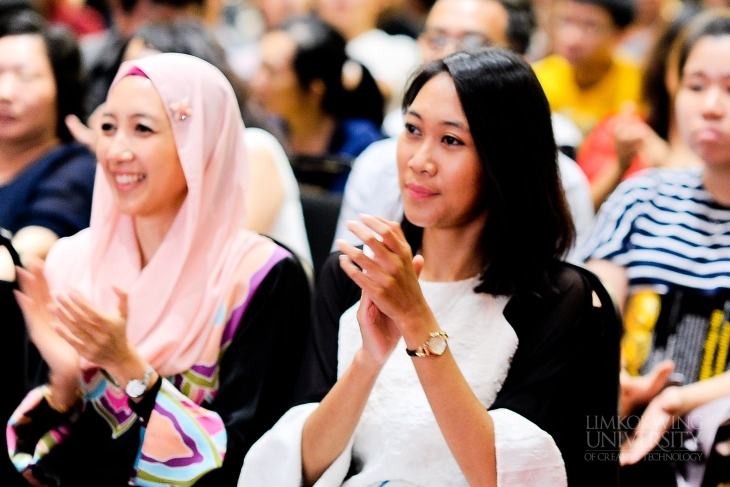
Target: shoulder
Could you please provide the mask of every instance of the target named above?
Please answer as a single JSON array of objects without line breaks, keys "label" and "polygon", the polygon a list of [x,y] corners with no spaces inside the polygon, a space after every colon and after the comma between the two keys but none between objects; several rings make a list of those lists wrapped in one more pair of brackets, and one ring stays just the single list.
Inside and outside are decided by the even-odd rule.
[{"label": "shoulder", "polygon": [[505,307],[504,315],[513,327],[521,341],[531,335],[543,337],[547,335],[561,335],[577,326],[581,319],[592,306],[592,288],[586,275],[589,271],[564,262],[556,262],[550,277],[552,292],[548,295],[540,297],[536,296],[513,296]]},{"label": "shoulder", "polygon": [[569,77],[572,71],[569,63],[563,57],[556,55],[551,55],[533,64],[533,70],[542,83],[543,79],[548,80],[552,80],[556,78],[565,78]]},{"label": "shoulder", "polygon": [[95,156],[85,147],[75,142],[71,143],[63,144],[46,157],[49,165],[46,175],[46,179],[57,179],[82,182],[91,186],[93,183],[96,161]]}]

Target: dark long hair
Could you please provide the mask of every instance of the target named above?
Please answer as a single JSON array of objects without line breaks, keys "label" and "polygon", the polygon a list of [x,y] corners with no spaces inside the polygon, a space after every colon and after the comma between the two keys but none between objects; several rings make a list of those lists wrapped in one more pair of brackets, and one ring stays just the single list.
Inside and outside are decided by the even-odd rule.
[{"label": "dark long hair", "polygon": [[[562,187],[558,170],[556,145],[553,136],[549,105],[540,84],[529,65],[519,56],[503,49],[489,48],[457,53],[425,65],[415,74],[405,94],[403,105],[404,111],[411,105],[423,86],[434,77],[446,72],[453,80],[483,167],[483,195],[488,211],[488,218],[481,239],[482,252],[488,263],[477,291],[500,295],[527,294],[546,295],[552,290],[551,275],[556,263],[571,247],[575,238],[575,230]],[[415,253],[421,246],[423,229],[415,226],[405,218],[403,224],[407,239]]]},{"label": "dark long hair", "polygon": [[699,6],[691,4],[684,4],[679,12],[672,21],[668,23],[660,34],[648,56],[642,79],[642,98],[648,108],[647,119],[648,125],[661,137],[667,141],[669,133],[669,123],[672,106],[672,101],[666,85],[667,65],[677,39],[691,20],[702,11]]},{"label": "dark long hair", "polygon": [[38,35],[42,37],[46,48],[46,52],[52,68],[56,86],[56,100],[58,116],[56,127],[57,136],[64,142],[70,142],[74,140],[64,122],[66,116],[72,114],[84,120],[84,99],[86,91],[86,85],[82,73],[80,51],[74,36],[66,29],[62,27],[49,25],[41,15],[31,10],[21,10],[0,20],[0,38],[8,36],[23,35]]},{"label": "dark long hair", "polygon": [[[364,66],[349,58],[346,53],[346,42],[343,36],[333,27],[314,15],[306,15],[289,19],[276,29],[284,32],[292,38],[296,46],[293,63],[293,67],[301,87],[306,90],[312,81],[319,79],[325,84],[325,91],[321,108],[327,113],[339,119],[348,118],[361,118],[373,121],[379,127],[383,121],[384,99],[372,75]],[[351,86],[343,82],[343,78],[347,78],[348,67],[354,72],[354,82]]]}]

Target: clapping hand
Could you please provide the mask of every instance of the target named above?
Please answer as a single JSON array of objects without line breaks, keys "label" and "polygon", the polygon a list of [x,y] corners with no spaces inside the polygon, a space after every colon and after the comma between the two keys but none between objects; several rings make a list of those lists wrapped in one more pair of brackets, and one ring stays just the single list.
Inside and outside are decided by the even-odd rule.
[{"label": "clapping hand", "polygon": [[82,358],[105,369],[111,369],[128,360],[133,354],[126,332],[126,325],[128,309],[127,302],[127,293],[116,287],[112,287],[119,299],[118,314],[104,314],[90,304],[80,293],[73,291],[67,295],[57,297],[57,304],[52,308],[57,319],[54,329]]},{"label": "clapping hand", "polygon": [[47,282],[43,273],[43,263],[39,259],[31,257],[27,263],[27,269],[15,268],[22,291],[15,291],[16,299],[23,313],[30,338],[37,348],[50,370],[50,381],[54,402],[60,406],[65,407],[72,405],[77,398],[77,391],[80,372],[79,363],[79,354],[70,344],[55,331],[58,325],[57,320],[52,311],[54,301],[50,293]]},{"label": "clapping hand", "polygon": [[659,444],[664,435],[683,412],[683,398],[680,387],[674,386],[665,389],[649,403],[638,424],[633,437],[621,446],[620,461],[622,465],[633,464],[638,462]]},{"label": "clapping hand", "polygon": [[[361,215],[364,226],[355,222],[348,222],[348,228],[357,236],[373,251],[373,257],[369,257],[360,250],[343,241],[336,242],[344,255],[341,258],[341,267],[346,273],[363,291],[363,295],[358,312],[358,318],[363,336],[364,347],[376,362],[383,363],[395,347],[402,334],[398,327],[409,313],[417,315],[420,309],[428,309],[418,282],[418,277],[423,267],[423,258],[419,255],[414,257],[399,224],[375,216]],[[382,241],[378,240],[373,232],[381,236]]]}]

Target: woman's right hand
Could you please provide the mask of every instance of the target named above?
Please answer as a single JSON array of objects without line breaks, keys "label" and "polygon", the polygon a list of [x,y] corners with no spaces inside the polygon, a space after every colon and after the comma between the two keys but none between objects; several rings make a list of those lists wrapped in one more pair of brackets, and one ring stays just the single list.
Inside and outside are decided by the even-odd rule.
[{"label": "woman's right hand", "polygon": [[[400,332],[395,324],[389,317],[382,313],[367,294],[363,291],[357,315],[358,323],[359,323],[363,342],[363,349],[370,361],[379,365],[384,364],[396,346],[401,336]],[[350,260],[344,255],[340,257],[342,264],[347,265],[345,259]]]},{"label": "woman's right hand", "polygon": [[53,397],[54,403],[64,407],[73,405],[77,398],[78,381],[80,375],[79,356],[75,349],[54,330],[54,323],[58,322],[52,311],[55,305],[43,272],[43,264],[39,259],[31,258],[27,264],[27,269],[16,268],[21,291],[15,291],[16,299],[23,313],[30,338],[49,367],[50,371],[50,385]]}]

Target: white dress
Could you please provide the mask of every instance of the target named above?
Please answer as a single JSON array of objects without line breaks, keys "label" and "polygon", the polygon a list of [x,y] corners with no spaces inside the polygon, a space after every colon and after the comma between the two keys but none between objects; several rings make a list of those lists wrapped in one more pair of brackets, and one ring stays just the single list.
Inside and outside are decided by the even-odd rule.
[{"label": "white dress", "polygon": [[[429,487],[468,486],[441,433],[410,358],[404,351],[405,343],[401,340],[379,375],[350,443],[314,486],[319,487],[365,487],[387,485]],[[442,329],[450,334],[449,347],[468,383],[486,409],[492,404],[508,373],[511,360],[518,346],[517,335],[501,313],[510,298],[472,292],[478,281],[474,279],[450,283],[420,282],[423,293]],[[505,409],[490,411],[494,423],[498,486],[567,486],[566,473],[560,452],[550,435],[520,415]],[[301,485],[301,431],[305,421],[318,405],[306,404],[292,409],[251,448],[244,464],[238,487],[262,486],[293,487]],[[348,368],[362,342],[356,315],[359,302],[343,314],[340,320],[338,359],[338,378]],[[345,480],[352,463],[360,466],[356,474]]]}]

